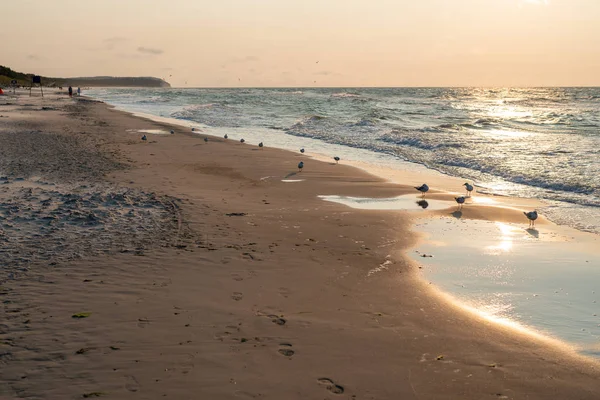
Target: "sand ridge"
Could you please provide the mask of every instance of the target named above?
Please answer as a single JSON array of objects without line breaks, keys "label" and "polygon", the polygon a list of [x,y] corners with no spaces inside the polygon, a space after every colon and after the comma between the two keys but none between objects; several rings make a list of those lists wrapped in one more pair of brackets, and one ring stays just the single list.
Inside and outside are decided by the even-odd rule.
[{"label": "sand ridge", "polygon": [[[112,251],[59,261],[53,266],[44,259],[29,263],[26,274],[2,283],[0,317],[0,395],[21,398],[190,398],[229,399],[248,398],[401,399],[596,398],[599,379],[596,365],[564,351],[471,316],[436,296],[415,274],[417,267],[405,258],[402,250],[419,240],[410,231],[411,216],[407,213],[354,210],[318,199],[318,195],[391,197],[413,192],[410,186],[393,185],[352,167],[317,162],[302,155],[223,140],[204,142],[201,136],[180,128],[140,119],[93,102],[59,99],[20,99],[16,101],[23,110],[3,113],[1,134],[23,130],[23,121],[32,120],[41,132],[63,135],[84,135],[97,144],[97,149],[123,168],[112,169],[95,178],[94,187],[115,189],[112,193],[126,193],[142,206],[148,202],[161,213],[164,198],[177,202],[177,229],[165,229],[163,242],[141,238],[142,253]],[[103,202],[102,194],[84,192],[79,201],[84,213]],[[39,179],[55,185],[80,184],[77,174],[65,177],[51,173]],[[175,135],[150,135],[147,143],[129,129],[175,129]],[[116,237],[132,235],[117,224],[106,229]],[[189,234],[185,241],[172,243],[183,225]],[[285,176],[304,180],[292,183],[280,182]],[[304,159],[306,168],[299,174],[295,166]],[[115,211],[126,207],[125,202],[115,201]],[[44,120],[39,121],[42,105],[56,110],[43,110]],[[72,318],[77,313],[90,313],[84,318]],[[166,221],[174,214],[166,207]],[[46,196],[32,189],[31,196]],[[21,198],[18,188],[11,199]]]}]

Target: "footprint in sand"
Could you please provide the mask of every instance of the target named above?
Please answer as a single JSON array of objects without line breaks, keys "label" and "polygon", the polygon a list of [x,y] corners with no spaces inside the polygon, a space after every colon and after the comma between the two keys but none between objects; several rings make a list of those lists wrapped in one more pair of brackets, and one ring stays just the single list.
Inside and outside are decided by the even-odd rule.
[{"label": "footprint in sand", "polygon": [[232,273],[231,276],[233,280],[238,281],[242,281],[245,279],[242,276],[236,273]]},{"label": "footprint in sand", "polygon": [[144,328],[149,325],[150,321],[146,318],[139,318],[137,324],[138,327],[140,328]]},{"label": "footprint in sand", "polygon": [[337,384],[332,380],[328,378],[320,378],[317,380],[319,384],[323,385],[327,388],[326,389],[335,394],[343,394],[344,392],[344,388],[340,385]]},{"label": "footprint in sand", "polygon": [[269,315],[266,317],[271,318],[272,322],[278,325],[282,326],[286,324],[287,320],[283,318],[276,315]]},{"label": "footprint in sand", "polygon": [[281,343],[277,353],[279,353],[284,356],[288,357],[292,357],[295,353],[295,351],[291,349],[292,345],[293,344],[287,343]]},{"label": "footprint in sand", "polygon": [[135,377],[136,376],[128,375],[124,377],[128,380],[126,381],[125,388],[130,392],[136,392],[140,389],[140,385],[138,381]]},{"label": "footprint in sand", "polygon": [[229,325],[225,327],[226,330],[222,332],[215,334],[214,337],[216,339],[222,341],[227,338],[229,338],[230,339],[232,334],[240,332],[240,328],[237,326],[233,325]]},{"label": "footprint in sand", "polygon": [[289,289],[285,287],[280,287],[279,290],[279,295],[280,295],[285,298],[289,298],[288,297],[291,293],[290,289]]},{"label": "footprint in sand", "polygon": [[243,296],[243,293],[239,292],[234,292],[231,296],[232,299],[236,301],[238,301],[242,300]]}]

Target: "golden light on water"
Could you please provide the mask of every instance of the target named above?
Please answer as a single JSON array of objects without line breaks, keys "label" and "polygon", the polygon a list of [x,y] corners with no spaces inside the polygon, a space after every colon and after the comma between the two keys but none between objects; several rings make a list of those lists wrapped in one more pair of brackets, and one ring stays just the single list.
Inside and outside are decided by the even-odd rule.
[{"label": "golden light on water", "polygon": [[553,343],[562,347],[571,349],[571,347],[547,335],[532,328],[522,324],[515,320],[510,318],[510,311],[514,305],[505,303],[492,301],[484,301],[477,303],[466,303],[445,292],[437,291],[437,294],[445,298],[450,302],[456,305],[462,309],[482,319],[530,336],[540,340]]},{"label": "golden light on water", "polygon": [[472,197],[471,200],[474,203],[489,205],[494,205],[499,203],[494,199],[489,197],[485,197],[479,196],[477,197]]},{"label": "golden light on water", "polygon": [[501,233],[504,237],[511,237],[515,235],[518,231],[519,230],[515,227],[505,223],[500,222],[496,222],[495,224],[499,229]]},{"label": "golden light on water", "polygon": [[497,129],[495,130],[490,130],[483,133],[487,136],[494,137],[503,137],[520,138],[524,138],[532,135],[532,133],[531,132],[519,131],[510,131]]},{"label": "golden light on water", "polygon": [[511,250],[513,246],[513,244],[512,240],[505,240],[496,245],[488,246],[486,248],[490,254],[491,253],[507,252]]},{"label": "golden light on water", "polygon": [[488,254],[498,254],[512,250],[513,246],[513,239],[518,231],[514,226],[500,222],[495,223],[500,232],[500,243],[488,246],[485,249]]}]

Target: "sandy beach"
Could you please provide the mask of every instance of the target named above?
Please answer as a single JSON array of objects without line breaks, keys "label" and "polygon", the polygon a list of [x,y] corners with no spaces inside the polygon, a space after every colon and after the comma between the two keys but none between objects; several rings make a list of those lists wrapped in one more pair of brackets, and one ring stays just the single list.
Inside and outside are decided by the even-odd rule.
[{"label": "sandy beach", "polygon": [[[415,193],[411,180],[394,184],[351,166],[316,160],[301,154],[211,137],[185,128],[139,118],[88,99],[53,94],[46,97],[0,97],[0,339],[0,398],[55,399],[99,398],[130,399],[597,399],[600,379],[597,361],[583,358],[564,346],[478,318],[453,304],[419,277],[419,266],[405,254],[420,238],[412,231],[413,214],[400,211],[360,210],[320,199],[318,195],[389,197]],[[523,223],[522,210],[481,205],[462,209],[462,218]],[[427,198],[453,201],[452,194],[433,190]],[[306,163],[302,173],[296,168],[299,161]],[[434,217],[443,211],[429,211]]]}]

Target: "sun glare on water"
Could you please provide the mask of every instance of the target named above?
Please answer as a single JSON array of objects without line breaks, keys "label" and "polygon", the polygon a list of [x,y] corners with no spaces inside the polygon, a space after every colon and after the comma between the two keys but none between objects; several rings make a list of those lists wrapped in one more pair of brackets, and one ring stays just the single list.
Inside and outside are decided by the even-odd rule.
[{"label": "sun glare on water", "polygon": [[507,224],[499,222],[496,222],[496,226],[497,226],[500,232],[500,241],[498,244],[487,246],[486,250],[488,254],[498,254],[510,251],[513,247],[513,238],[517,232],[516,228]]}]

